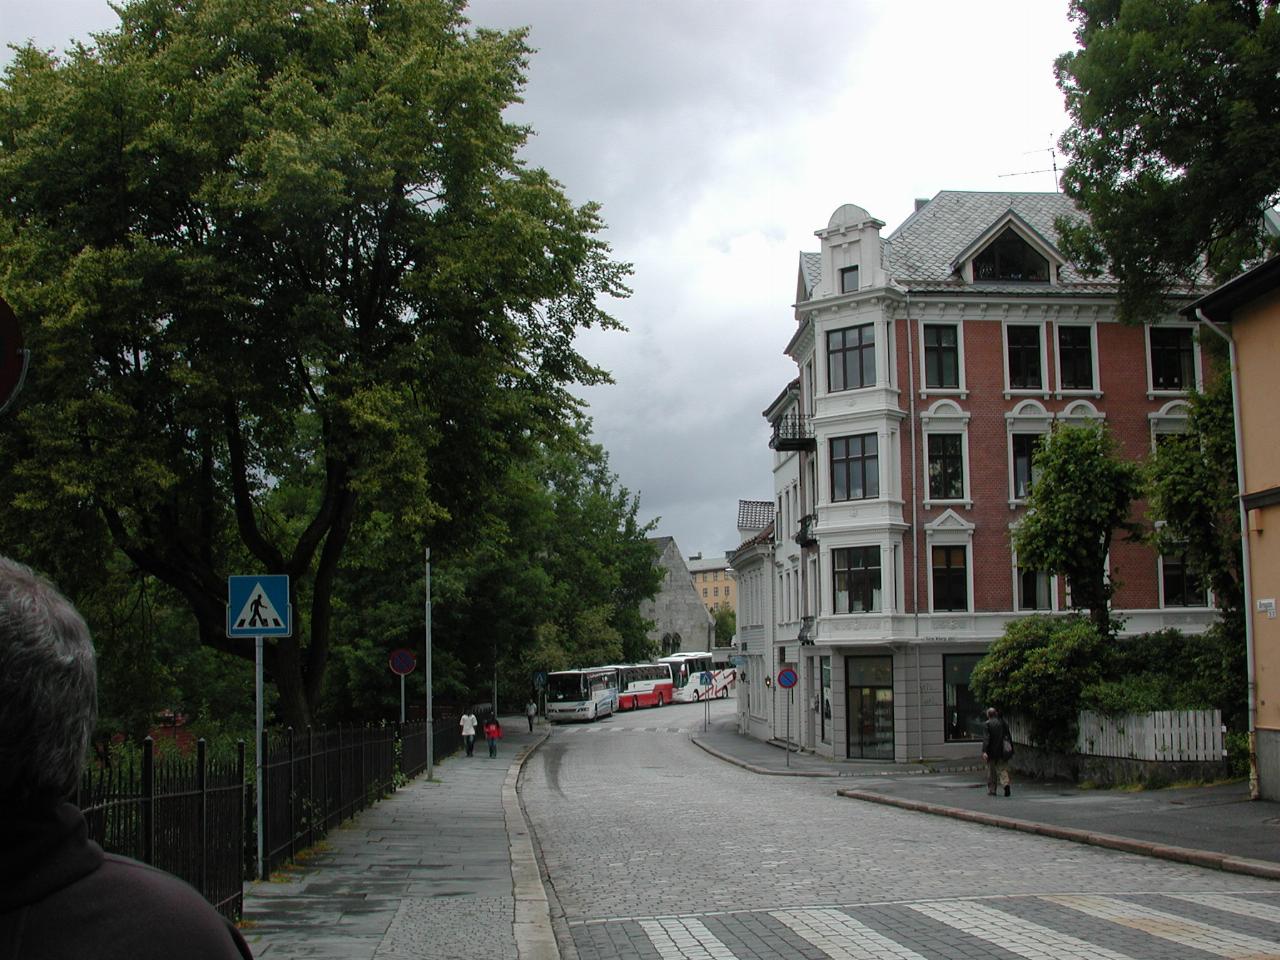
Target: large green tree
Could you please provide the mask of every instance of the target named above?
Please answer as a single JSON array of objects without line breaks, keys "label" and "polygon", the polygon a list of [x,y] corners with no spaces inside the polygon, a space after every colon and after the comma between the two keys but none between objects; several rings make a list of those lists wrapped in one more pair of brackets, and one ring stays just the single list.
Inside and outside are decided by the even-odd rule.
[{"label": "large green tree", "polygon": [[120,26],[59,57],[28,47],[17,51],[0,84],[0,284],[26,322],[34,360],[26,389],[0,432],[0,496],[17,507],[2,519],[4,543],[33,544],[65,571],[93,571],[92,555],[68,556],[70,548],[110,542],[139,569],[175,590],[192,612],[202,644],[251,657],[251,643],[224,637],[225,576],[234,572],[286,573],[292,577],[295,635],[269,644],[267,663],[285,720],[305,724],[318,702],[331,652],[334,586],[354,531],[377,509],[409,539],[425,543],[435,524],[482,506],[491,466],[518,456],[577,410],[569,386],[607,378],[574,350],[581,327],[616,325],[596,304],[600,295],[624,295],[626,268],[610,259],[595,206],[574,207],[551,177],[516,158],[529,131],[502,118],[519,97],[529,51],[522,34],[470,29],[457,0],[130,0],[119,7]]},{"label": "large green tree", "polygon": [[1280,198],[1280,80],[1280,14],[1275,0],[1073,0],[1070,10],[1080,48],[1060,56],[1055,69],[1073,123],[1060,142],[1069,159],[1063,174],[1063,187],[1090,219],[1059,224],[1064,250],[1073,261],[1092,270],[1108,269],[1122,284],[1120,311],[1127,320],[1148,320],[1161,313],[1166,292],[1200,281],[1205,271],[1218,281],[1229,277],[1278,241],[1264,232],[1263,216]]},{"label": "large green tree", "polygon": [[1012,531],[1011,538],[1021,567],[1066,577],[1073,607],[1088,610],[1095,629],[1104,635],[1111,632],[1109,602],[1117,584],[1108,576],[1107,557],[1116,534],[1141,537],[1141,527],[1130,519],[1131,506],[1141,490],[1139,465],[1118,455],[1115,440],[1100,423],[1082,426],[1057,425],[1036,449],[1033,462],[1035,480],[1027,499],[1027,512]]}]

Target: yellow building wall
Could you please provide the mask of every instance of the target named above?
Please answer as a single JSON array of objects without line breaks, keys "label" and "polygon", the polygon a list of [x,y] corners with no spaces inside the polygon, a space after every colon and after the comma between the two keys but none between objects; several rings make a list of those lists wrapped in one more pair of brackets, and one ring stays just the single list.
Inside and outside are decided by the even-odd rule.
[{"label": "yellow building wall", "polygon": [[[1275,369],[1280,356],[1280,291],[1235,312],[1232,333],[1237,345],[1241,429],[1246,494],[1280,487],[1280,378]],[[1280,504],[1251,512],[1248,539],[1251,569],[1252,617],[1254,636],[1258,728],[1280,731],[1280,614],[1273,620],[1257,610],[1259,600],[1274,600],[1280,607]]]}]

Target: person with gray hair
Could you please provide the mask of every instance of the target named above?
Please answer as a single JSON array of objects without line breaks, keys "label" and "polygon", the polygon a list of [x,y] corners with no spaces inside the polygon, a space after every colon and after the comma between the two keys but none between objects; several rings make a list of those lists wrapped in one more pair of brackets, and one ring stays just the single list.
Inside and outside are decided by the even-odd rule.
[{"label": "person with gray hair", "polygon": [[96,662],[89,630],[80,614],[52,584],[23,565],[0,555],[0,956],[5,960],[79,958],[145,960],[178,956],[195,960],[253,960],[242,936],[191,887],[167,873],[128,858],[107,854],[88,837],[84,817],[70,800],[78,784],[97,715]]}]

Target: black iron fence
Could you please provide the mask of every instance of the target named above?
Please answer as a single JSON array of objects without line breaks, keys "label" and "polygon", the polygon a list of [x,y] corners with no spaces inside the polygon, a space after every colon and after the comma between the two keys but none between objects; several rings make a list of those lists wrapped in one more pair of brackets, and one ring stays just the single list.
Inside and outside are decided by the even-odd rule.
[{"label": "black iron fence", "polygon": [[186,880],[225,916],[238,919],[242,909],[246,820],[244,743],[240,742],[233,760],[210,760],[204,739],[197,742],[193,757],[174,756],[157,763],[152,737],[144,740],[140,757],[133,761],[90,769],[85,772],[76,801],[86,819],[89,835],[107,851],[128,856],[156,866]]},{"label": "black iron fence", "polygon": [[[400,772],[407,778],[412,778],[424,770],[427,762],[427,725],[424,720],[401,725],[400,741],[401,745]],[[450,756],[461,748],[461,734],[457,721],[451,717],[436,721],[432,738],[434,747],[433,756],[437,760]]]},{"label": "black iron fence", "polygon": [[[255,770],[246,764],[244,743],[239,742],[231,759],[211,759],[204,740],[197,741],[194,756],[157,755],[152,738],[147,737],[138,758],[87,769],[75,801],[85,816],[89,835],[106,850],[152,864],[186,880],[226,917],[238,920],[243,907],[243,879],[255,876],[256,838]],[[268,874],[323,838],[328,831],[394,790],[398,777],[410,779],[426,767],[427,724],[421,723],[295,731],[291,729],[268,731],[263,736],[264,866]],[[457,725],[446,721],[435,726],[434,755],[437,761],[457,751],[461,743]]]}]

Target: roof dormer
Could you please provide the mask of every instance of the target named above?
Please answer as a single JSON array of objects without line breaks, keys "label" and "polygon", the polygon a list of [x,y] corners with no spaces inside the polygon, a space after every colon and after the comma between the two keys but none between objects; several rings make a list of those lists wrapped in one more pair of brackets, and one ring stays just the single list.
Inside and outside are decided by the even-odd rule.
[{"label": "roof dormer", "polygon": [[887,282],[882,261],[880,231],[885,222],[873,218],[863,207],[852,204],[844,204],[833,213],[826,228],[814,233],[822,242],[819,284],[810,294],[815,297],[854,295],[863,289],[884,286]]},{"label": "roof dormer", "polygon": [[1010,208],[983,231],[960,252],[951,263],[952,269],[960,274],[967,283],[1032,284],[1057,285],[1059,281],[1059,269],[1068,262],[1058,248]]}]

